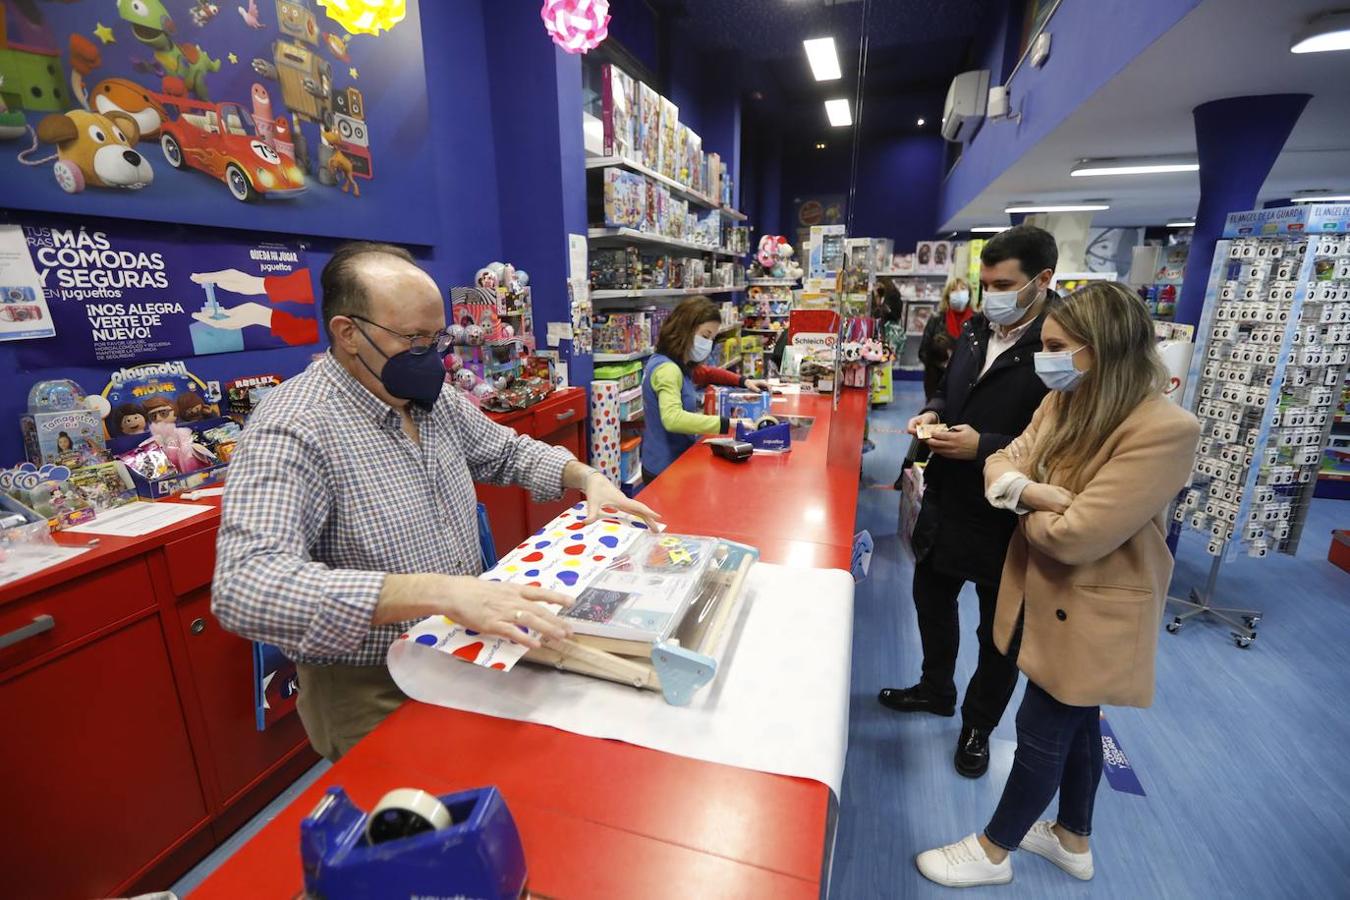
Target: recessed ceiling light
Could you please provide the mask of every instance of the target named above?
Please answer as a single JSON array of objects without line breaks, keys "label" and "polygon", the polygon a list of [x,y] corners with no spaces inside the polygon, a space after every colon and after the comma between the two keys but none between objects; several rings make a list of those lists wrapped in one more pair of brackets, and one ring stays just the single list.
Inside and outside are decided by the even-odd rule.
[{"label": "recessed ceiling light", "polygon": [[1111,159],[1083,159],[1071,169],[1070,176],[1075,177],[1156,174],[1199,171],[1199,162],[1192,157],[1147,157],[1149,158]]},{"label": "recessed ceiling light", "polygon": [[1350,202],[1350,194],[1310,193],[1303,193],[1292,198],[1290,202],[1297,203],[1327,203]]},{"label": "recessed ceiling light", "polygon": [[917,119],[916,125],[919,127],[923,127],[925,124],[925,119],[921,117]]},{"label": "recessed ceiling light", "polygon": [[815,145],[815,149],[822,150],[826,149],[826,143],[822,142],[817,142]]},{"label": "recessed ceiling light", "polygon": [[850,126],[853,122],[848,99],[839,98],[825,101],[825,106],[830,125],[836,127],[843,127]]},{"label": "recessed ceiling light", "polygon": [[1297,54],[1350,50],[1350,11],[1338,11],[1317,16],[1310,20],[1308,26],[1296,35],[1290,47],[1290,52]]},{"label": "recessed ceiling light", "polygon": [[1102,203],[1082,203],[1078,204],[1034,205],[1027,204],[1013,205],[1005,208],[1004,212],[1011,214],[1016,213],[1074,212],[1096,211],[1109,210],[1109,205]]},{"label": "recessed ceiling light", "polygon": [[1003,225],[1005,226],[975,226],[970,229],[971,233],[984,234],[992,234],[999,233],[1007,229],[1012,226]]},{"label": "recessed ceiling light", "polygon": [[832,37],[803,40],[803,44],[814,78],[818,81],[827,81],[839,79],[842,75],[834,40]]},{"label": "recessed ceiling light", "polygon": [[1171,228],[1193,228],[1196,224],[1194,220],[1177,220],[1166,223],[1166,227]]}]

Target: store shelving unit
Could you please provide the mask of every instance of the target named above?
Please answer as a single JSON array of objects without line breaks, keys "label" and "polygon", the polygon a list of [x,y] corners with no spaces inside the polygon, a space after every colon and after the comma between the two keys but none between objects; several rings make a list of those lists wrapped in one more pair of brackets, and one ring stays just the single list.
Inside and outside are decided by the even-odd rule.
[{"label": "store shelving unit", "polygon": [[[918,350],[928,317],[936,313],[941,296],[928,296],[935,289],[940,294],[941,286],[953,277],[952,271],[923,273],[890,270],[876,273],[876,278],[890,280],[893,284],[897,281],[913,285],[908,292],[903,287],[896,285],[902,296],[902,321],[904,325],[904,342],[901,347],[897,347],[892,369],[909,372],[921,372],[924,368],[918,357]],[[924,296],[904,296],[908,293],[917,293],[921,284]]]},{"label": "store shelving unit", "polygon": [[741,254],[699,243],[672,238],[631,228],[613,228],[593,227],[588,230],[588,238],[593,244],[602,245],[606,243],[618,244],[637,243],[697,253],[708,253],[721,258],[734,259],[740,258]]},{"label": "store shelving unit", "polygon": [[648,357],[654,352],[652,348],[645,348],[645,349],[629,353],[619,354],[598,352],[594,354],[594,360],[597,364],[630,362]]},{"label": "store shelving unit", "polygon": [[634,160],[616,156],[603,156],[589,159],[585,163],[587,170],[619,167],[641,174],[669,188],[672,194],[678,197],[712,209],[722,209],[721,205],[714,198],[693,190],[677,180],[666,176]]},{"label": "store shelving unit", "polygon": [[633,298],[654,298],[694,296],[699,295],[712,296],[742,292],[745,286],[727,286],[721,287],[659,289],[641,289],[633,290],[611,289],[598,289],[590,291],[592,301]]}]

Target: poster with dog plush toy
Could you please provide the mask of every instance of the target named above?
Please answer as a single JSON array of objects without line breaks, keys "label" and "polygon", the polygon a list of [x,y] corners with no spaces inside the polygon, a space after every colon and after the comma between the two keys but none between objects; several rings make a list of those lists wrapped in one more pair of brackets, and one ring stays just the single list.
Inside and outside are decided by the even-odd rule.
[{"label": "poster with dog plush toy", "polygon": [[405,15],[369,16],[365,0],[0,0],[0,191],[9,207],[295,233],[406,241],[424,240],[435,205],[419,216],[409,216],[405,197],[425,194],[434,175],[417,1],[408,0]]}]

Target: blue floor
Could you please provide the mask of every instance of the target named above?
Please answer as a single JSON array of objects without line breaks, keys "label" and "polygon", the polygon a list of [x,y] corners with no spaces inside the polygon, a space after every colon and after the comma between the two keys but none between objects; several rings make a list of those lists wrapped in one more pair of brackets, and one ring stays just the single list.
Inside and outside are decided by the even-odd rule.
[{"label": "blue floor", "polygon": [[[1251,649],[1235,648],[1225,625],[1195,621],[1177,635],[1160,635],[1157,700],[1151,709],[1107,709],[1108,720],[1144,784],[1146,798],[1116,792],[1103,780],[1098,797],[1094,837],[1095,881],[1079,883],[1039,858],[1015,853],[1012,885],[969,890],[969,896],[1044,898],[1325,898],[1350,896],[1350,707],[1350,576],[1326,561],[1331,529],[1350,527],[1350,502],[1314,500],[1298,555],[1239,561],[1225,567],[1217,590],[1226,605],[1261,607],[1267,614]],[[850,743],[843,788],[832,888],[834,899],[952,896],[953,890],[926,883],[913,867],[913,854],[981,829],[995,806],[1010,767],[1015,743],[1013,720],[1021,686],[993,739],[991,772],[977,782],[960,777],[951,766],[960,717],[905,716],[882,708],[874,699],[879,688],[916,682],[921,658],[910,590],[912,566],[896,538],[898,494],[891,489],[909,440],[902,428],[921,400],[918,384],[898,384],[895,402],[871,416],[871,436],[878,448],[865,456],[858,522],[877,539],[871,574],[856,592]],[[1179,589],[1202,585],[1211,561],[1196,535],[1184,535],[1173,584]],[[963,646],[957,676],[961,686],[973,670],[977,600],[969,587],[962,597]]]}]

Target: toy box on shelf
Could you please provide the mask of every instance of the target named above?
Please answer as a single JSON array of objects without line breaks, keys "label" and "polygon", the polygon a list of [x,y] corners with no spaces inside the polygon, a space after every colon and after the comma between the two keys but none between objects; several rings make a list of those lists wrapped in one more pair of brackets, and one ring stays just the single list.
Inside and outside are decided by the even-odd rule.
[{"label": "toy box on shelf", "polygon": [[101,397],[87,398],[78,384],[68,379],[38,381],[30,390],[26,414],[21,417],[20,425],[28,461],[38,465],[50,464],[72,467],[106,461],[108,457],[101,411],[106,404]]},{"label": "toy box on shelf", "polygon": [[617,383],[619,392],[625,392],[641,386],[644,365],[641,360],[622,363],[613,363],[594,367],[594,380],[612,381]]},{"label": "toy box on shelf", "polygon": [[741,374],[747,378],[766,378],[765,358],[763,338],[756,335],[744,335],[741,339],[740,349],[741,353]]},{"label": "toy box on shelf", "polygon": [[225,416],[219,404],[224,395],[218,382],[205,382],[189,371],[181,361],[139,365],[113,373],[102,395],[107,412],[105,424],[109,448],[115,458],[125,464],[139,495],[148,499],[161,499],[220,481],[241,435],[240,423]]}]

